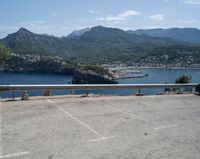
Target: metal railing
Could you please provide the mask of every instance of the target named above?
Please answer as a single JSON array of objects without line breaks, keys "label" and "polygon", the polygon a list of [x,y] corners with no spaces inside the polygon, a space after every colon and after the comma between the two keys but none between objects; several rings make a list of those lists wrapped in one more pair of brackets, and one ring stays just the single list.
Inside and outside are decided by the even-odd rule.
[{"label": "metal railing", "polygon": [[114,89],[122,90],[129,89],[136,89],[139,91],[135,94],[139,96],[144,95],[141,93],[141,89],[160,88],[167,89],[178,89],[180,92],[180,88],[193,88],[197,86],[199,84],[197,83],[190,83],[188,84],[85,84],[73,85],[75,84],[67,85],[58,85],[60,84],[54,85],[0,85],[0,92],[5,91],[11,91],[12,93],[12,98],[14,101],[15,97],[15,91],[23,91],[21,100],[28,100],[29,98],[27,91],[31,91],[42,90],[44,91],[44,96],[51,96],[51,90],[86,90],[88,95],[88,90],[98,90],[103,89],[101,90]]},{"label": "metal railing", "polygon": [[0,85],[0,91],[25,91],[44,90],[94,90],[105,89],[103,90],[110,89],[141,89],[160,88],[193,88],[197,86],[199,84],[197,83],[190,83],[188,84],[72,84],[64,85],[60,84],[52,85]]}]

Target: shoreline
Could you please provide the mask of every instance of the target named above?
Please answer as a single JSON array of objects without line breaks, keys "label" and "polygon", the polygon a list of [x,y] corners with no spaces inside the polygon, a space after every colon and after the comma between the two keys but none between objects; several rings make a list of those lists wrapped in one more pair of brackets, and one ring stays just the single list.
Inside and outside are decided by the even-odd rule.
[{"label": "shoreline", "polygon": [[[132,69],[177,69],[178,71],[178,69],[193,70],[200,70],[200,68],[196,68],[184,67],[149,67],[143,66],[145,67],[140,66],[142,67],[131,66],[121,67],[119,65],[119,67],[125,69],[123,68]],[[113,68],[117,68],[118,67],[113,67]]]},{"label": "shoreline", "polygon": [[115,75],[115,79],[118,80],[122,79],[135,78],[143,78],[149,76],[148,74],[141,74],[135,75],[137,74],[133,75]]}]

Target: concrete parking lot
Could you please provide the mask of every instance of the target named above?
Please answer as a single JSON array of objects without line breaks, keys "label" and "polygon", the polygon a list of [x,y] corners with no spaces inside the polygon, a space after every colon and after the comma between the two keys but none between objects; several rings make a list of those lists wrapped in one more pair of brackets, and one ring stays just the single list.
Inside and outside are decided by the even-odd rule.
[{"label": "concrete parking lot", "polygon": [[200,159],[200,97],[193,95],[170,95],[168,96],[146,96],[142,97],[130,96],[93,96],[89,97],[73,96],[35,97],[28,101],[1,101],[0,108],[0,159],[8,158],[11,159],[162,159]]}]

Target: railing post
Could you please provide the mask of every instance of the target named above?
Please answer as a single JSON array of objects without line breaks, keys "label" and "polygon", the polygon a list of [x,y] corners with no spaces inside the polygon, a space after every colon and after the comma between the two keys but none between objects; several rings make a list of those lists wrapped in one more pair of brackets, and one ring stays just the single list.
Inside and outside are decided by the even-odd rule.
[{"label": "railing post", "polygon": [[71,90],[70,93],[72,95],[74,95],[74,90]]},{"label": "railing post", "polygon": [[29,100],[29,97],[27,91],[25,91],[27,90],[23,91],[22,95],[21,100]]},{"label": "railing post", "polygon": [[138,93],[137,91],[136,96],[143,96],[145,94],[141,93],[141,88],[138,88]]},{"label": "railing post", "polygon": [[43,94],[43,96],[51,96],[51,91],[49,90],[45,90]]},{"label": "railing post", "polygon": [[89,95],[89,91],[87,89],[86,91],[86,95],[88,96]]},{"label": "railing post", "polygon": [[182,88],[178,88],[178,94],[182,94],[181,89]]},{"label": "railing post", "polygon": [[[82,85],[0,85],[0,92],[3,91],[12,91],[12,97],[14,100],[15,96],[14,91],[21,91],[25,90],[30,91],[30,90],[34,91],[39,90],[48,90],[43,94],[46,96],[52,95],[51,94],[49,90],[84,90],[84,93],[85,91],[88,96],[89,94],[89,90],[93,90],[100,89],[104,90],[105,89],[135,89],[139,91],[135,94],[139,96],[145,95],[141,93],[141,89],[147,89],[168,88],[172,88],[173,91],[176,91],[177,94],[181,87],[182,88],[188,89],[191,87],[193,88],[197,86],[199,84],[197,83],[191,83],[189,84],[118,84],[114,85],[112,84],[108,85],[102,84],[96,84],[86,85],[88,84]],[[28,95],[27,92],[24,92],[22,98],[23,99],[27,99]]]},{"label": "railing post", "polygon": [[12,92],[12,100],[15,100],[15,93],[13,89]]}]

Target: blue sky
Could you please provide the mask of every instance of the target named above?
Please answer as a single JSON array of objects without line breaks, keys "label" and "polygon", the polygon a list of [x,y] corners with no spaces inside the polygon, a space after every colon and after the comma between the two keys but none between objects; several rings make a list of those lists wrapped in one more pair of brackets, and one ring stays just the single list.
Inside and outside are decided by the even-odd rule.
[{"label": "blue sky", "polygon": [[1,21],[0,26],[0,38],[4,37],[9,33],[17,31],[20,27],[24,27],[36,33],[45,33],[60,36],[65,36],[74,30],[78,30],[86,27],[90,27],[100,25],[119,28],[126,30],[131,29],[133,30],[138,29],[156,28],[160,27],[164,28],[179,27],[183,28],[186,27],[191,27],[200,28],[200,0],[1,0],[0,7],[0,17]]}]

